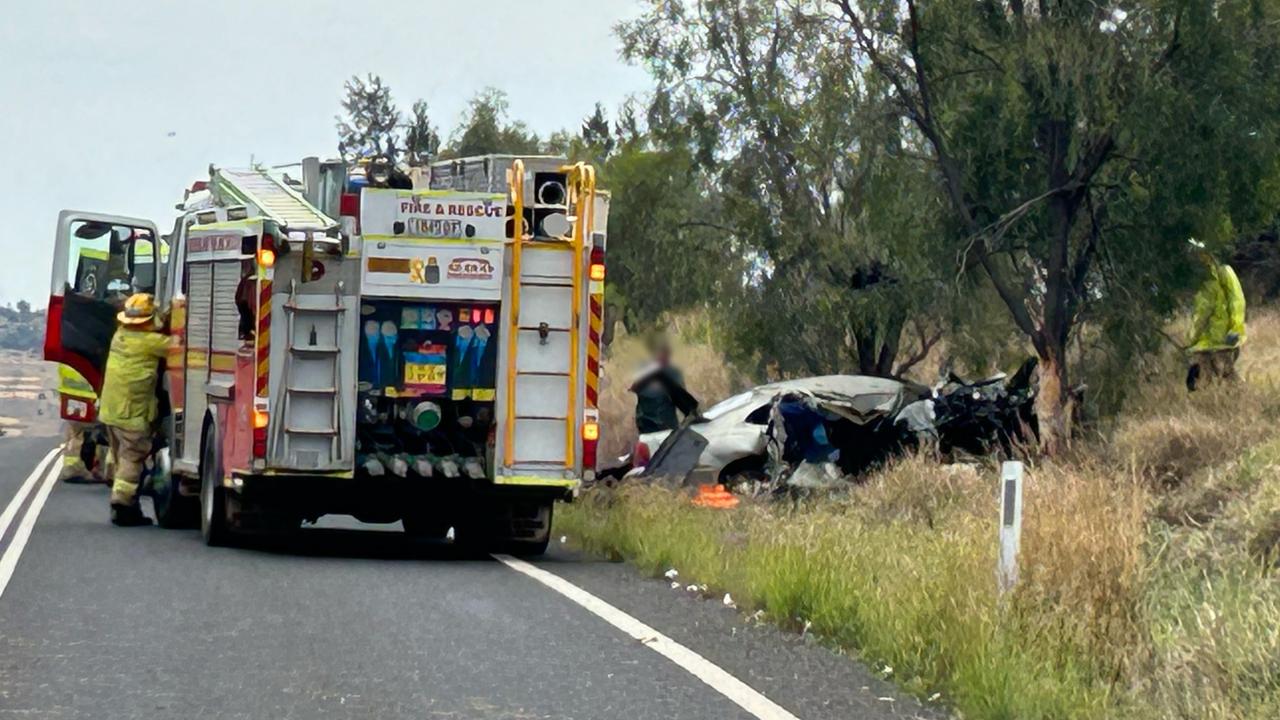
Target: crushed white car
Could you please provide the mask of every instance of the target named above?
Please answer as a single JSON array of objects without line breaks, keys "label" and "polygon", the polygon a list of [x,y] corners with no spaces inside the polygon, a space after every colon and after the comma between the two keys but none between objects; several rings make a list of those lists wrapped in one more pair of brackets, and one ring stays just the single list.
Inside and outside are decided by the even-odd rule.
[{"label": "crushed white car", "polygon": [[850,375],[832,375],[784,381],[761,386],[723,400],[685,422],[678,430],[641,434],[634,460],[648,459],[642,472],[649,476],[680,479],[684,483],[732,482],[739,479],[764,479],[772,464],[833,463],[846,475],[862,471],[871,463],[882,458],[900,446],[900,432],[894,422],[903,407],[929,396],[929,389],[892,379]]}]

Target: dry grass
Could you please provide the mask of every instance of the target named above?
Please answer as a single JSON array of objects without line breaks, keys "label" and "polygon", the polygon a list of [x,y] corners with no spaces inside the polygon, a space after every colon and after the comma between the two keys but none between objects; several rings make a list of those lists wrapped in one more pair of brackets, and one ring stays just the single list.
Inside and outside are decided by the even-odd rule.
[{"label": "dry grass", "polygon": [[996,597],[994,576],[997,500],[995,467],[940,466],[916,457],[894,463],[840,497],[796,506],[746,504],[733,513],[695,509],[680,495],[642,486],[588,498],[559,516],[560,529],[588,548],[629,558],[651,573],[678,567],[682,579],[731,592],[741,606],[763,610],[778,623],[815,632],[879,665],[888,664],[905,687],[925,695],[935,693],[968,718],[1213,718],[1246,720],[1280,717],[1280,585],[1272,569],[1280,553],[1280,433],[1273,429],[1280,412],[1280,314],[1267,312],[1253,316],[1242,366],[1245,382],[1186,395],[1177,358],[1170,358],[1167,379],[1140,388],[1126,413],[1102,439],[1077,448],[1071,457],[1031,467],[1026,484],[1020,585],[1002,602]]}]

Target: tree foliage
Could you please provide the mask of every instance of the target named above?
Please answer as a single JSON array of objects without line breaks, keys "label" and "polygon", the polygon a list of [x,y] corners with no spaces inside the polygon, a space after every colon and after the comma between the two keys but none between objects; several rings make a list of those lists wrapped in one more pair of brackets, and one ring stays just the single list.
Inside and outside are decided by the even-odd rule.
[{"label": "tree foliage", "polygon": [[[1128,365],[1151,346],[1199,276],[1184,244],[1193,235],[1219,251],[1273,228],[1280,201],[1280,24],[1280,0],[1123,0],[1026,4],[1020,0],[787,0],[646,0],[638,17],[617,27],[624,56],[648,69],[655,84],[645,103],[627,102],[613,116],[598,104],[575,132],[561,131],[543,141],[523,123],[510,118],[506,94],[490,87],[477,93],[443,150],[422,103],[415,106],[403,143],[414,156],[555,152],[597,164],[602,186],[611,189],[609,309],[636,330],[683,306],[705,306],[717,312],[737,353],[789,373],[901,373],[947,332],[951,348],[975,357],[1017,345],[1041,358],[1040,413],[1051,449],[1065,440],[1069,387],[1084,365]],[[339,123],[344,151],[397,149],[397,111],[380,79],[347,83],[347,121]]]},{"label": "tree foliage", "polygon": [[25,300],[19,300],[16,304],[16,309],[0,305],[0,349],[6,349],[30,352],[39,352],[44,340],[46,317],[46,311],[42,309],[33,311],[29,302]]},{"label": "tree foliage", "polygon": [[383,157],[395,160],[399,154],[401,116],[392,98],[390,89],[379,76],[369,74],[365,79],[355,75],[344,84],[345,95],[342,102],[343,114],[335,118],[339,139],[338,148],[341,155],[348,160],[375,157]]},{"label": "tree foliage", "polygon": [[479,91],[471,101],[458,126],[454,131],[446,154],[451,157],[463,157],[496,153],[511,154],[538,154],[543,149],[537,134],[530,130],[523,121],[509,119],[509,103],[506,93],[498,89],[490,87]]},{"label": "tree foliage", "polygon": [[[902,160],[903,142],[898,124],[886,119],[889,94],[882,84],[867,83],[848,43],[833,42],[830,25],[811,15],[810,3],[789,4],[749,0],[706,0],[686,2],[651,1],[642,16],[619,27],[625,56],[648,67],[656,85],[648,116],[656,137],[671,147],[682,147],[714,179],[721,212],[722,248],[752,265],[746,290],[731,309],[737,347],[786,372],[861,372],[886,375],[904,370],[902,359],[914,360],[938,338],[937,310],[953,286],[942,281],[930,257],[937,252],[935,207],[928,200],[923,166]],[[910,326],[912,350],[903,353],[903,331]]]},{"label": "tree foliage", "polygon": [[839,0],[835,13],[844,27],[830,40],[851,48],[891,94],[895,113],[924,148],[938,195],[945,200],[949,241],[964,269],[977,268],[1001,298],[1011,320],[1033,346],[1042,363],[1039,412],[1050,450],[1065,440],[1068,394],[1068,345],[1080,324],[1091,319],[1109,333],[1111,348],[1154,336],[1160,319],[1194,278],[1185,243],[1192,234],[1222,248],[1241,230],[1266,221],[1275,208],[1276,136],[1276,3],[1270,0],[1202,2],[1166,0],[1101,3],[943,0],[919,7],[914,0]]},{"label": "tree foliage", "polygon": [[728,304],[740,293],[746,265],[741,255],[729,249],[729,230],[716,224],[720,215],[719,198],[708,175],[696,165],[685,147],[658,147],[641,125],[630,100],[619,109],[617,122],[611,122],[602,105],[597,104],[592,114],[583,120],[579,135],[567,138],[562,152],[573,161],[588,161],[597,168],[599,185],[611,193],[608,242],[608,285],[606,295],[607,330],[614,320],[621,321],[631,332],[643,332],[671,311]]},{"label": "tree foliage", "polygon": [[420,99],[413,104],[410,117],[404,128],[405,134],[404,142],[407,158],[411,165],[423,166],[429,163],[439,152],[441,141],[436,127],[430,120],[428,104],[425,100]]}]

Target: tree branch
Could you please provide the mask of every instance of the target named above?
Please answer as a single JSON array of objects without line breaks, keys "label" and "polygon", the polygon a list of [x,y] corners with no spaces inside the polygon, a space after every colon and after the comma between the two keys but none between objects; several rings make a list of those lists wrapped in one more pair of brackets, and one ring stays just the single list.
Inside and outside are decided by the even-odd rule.
[{"label": "tree branch", "polygon": [[913,322],[920,341],[920,347],[917,352],[897,365],[893,372],[893,376],[899,377],[924,360],[932,349],[941,339],[943,334],[941,330],[936,331],[931,337],[927,334],[921,321],[917,318]]},{"label": "tree branch", "polygon": [[[881,55],[870,38],[865,24],[848,0],[836,0],[853,31],[859,44],[876,69],[893,85],[910,118],[933,148],[936,162],[943,174],[945,188],[953,206],[971,235],[976,237],[979,233],[976,220],[964,196],[962,178],[958,166],[948,153],[940,129],[936,126],[931,107],[927,107],[925,89],[918,87],[921,92],[918,98],[908,91],[905,81]],[[976,250],[979,263],[1010,312],[1017,326],[1035,342],[1039,342],[1037,326],[1020,297],[1016,294],[1003,274],[990,257],[985,244],[979,244]],[[917,83],[927,76],[919,52],[918,34],[919,22],[914,0],[907,0],[911,31],[910,45]]]}]

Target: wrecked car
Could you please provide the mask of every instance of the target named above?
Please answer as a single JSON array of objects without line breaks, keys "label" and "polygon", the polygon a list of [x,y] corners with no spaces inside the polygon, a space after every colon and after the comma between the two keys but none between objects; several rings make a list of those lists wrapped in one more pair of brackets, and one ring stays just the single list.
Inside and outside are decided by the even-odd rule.
[{"label": "wrecked car", "polygon": [[1002,374],[971,382],[950,373],[933,388],[904,381],[869,376],[839,375],[796,379],[759,386],[719,402],[701,413],[693,412],[677,430],[642,434],[626,469],[636,474],[688,484],[722,483],[731,486],[761,482],[774,487],[829,487],[909,449],[930,449],[950,458],[957,452],[980,456],[995,453],[1013,457],[1018,445],[1034,441],[1037,428],[1033,410],[1035,359],[1024,363],[1012,377]]},{"label": "wrecked car", "polygon": [[689,417],[677,430],[642,434],[636,447],[635,464],[645,464],[643,475],[673,479],[688,484],[720,482],[735,485],[743,481],[776,479],[783,470],[805,463],[834,465],[841,475],[857,474],[900,449],[904,434],[895,424],[897,414],[906,406],[929,395],[929,388],[895,380],[868,376],[834,375],[784,381],[760,386],[731,397]]}]

